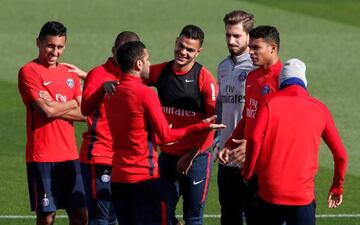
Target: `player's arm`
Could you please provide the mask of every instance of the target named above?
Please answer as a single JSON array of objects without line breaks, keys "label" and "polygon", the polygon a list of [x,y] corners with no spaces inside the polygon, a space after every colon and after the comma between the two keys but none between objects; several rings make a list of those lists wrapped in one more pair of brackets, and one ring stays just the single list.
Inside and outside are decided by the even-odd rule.
[{"label": "player's arm", "polygon": [[[77,108],[70,111],[62,115],[60,118],[66,120],[70,121],[74,121],[85,122],[86,120],[86,118],[81,112],[80,106],[77,107]],[[81,96],[77,96],[79,97],[76,97],[76,101],[80,103],[80,105],[82,104],[81,100]]]},{"label": "player's arm", "polygon": [[[209,117],[213,115],[216,115],[216,102],[218,94],[218,90],[219,91],[217,82],[213,76],[207,69],[203,67],[199,75],[199,86],[203,102],[204,102],[205,113],[206,117]],[[198,143],[199,145],[199,149],[205,149],[202,151],[204,151],[208,150],[203,148],[203,145],[210,135],[211,137],[215,136],[215,132],[208,132],[203,134]],[[217,120],[216,122],[220,123],[221,120]]]},{"label": "player's arm", "polygon": [[343,185],[345,177],[347,162],[348,161],[346,151],[334,122],[330,112],[325,106],[324,110],[326,121],[326,125],[322,134],[322,137],[326,144],[327,144],[333,155],[334,163],[334,171],[333,182],[329,192],[328,203],[329,208],[335,208],[341,204],[342,202]]},{"label": "player's arm", "polygon": [[72,110],[77,108],[79,104],[76,100],[71,100],[67,102],[62,103],[54,101],[49,101],[51,97],[47,93],[47,100],[42,96],[46,92],[43,85],[42,86],[42,81],[38,73],[31,67],[23,67],[19,72],[19,79],[18,86],[21,93],[23,97],[27,99],[33,105],[36,110],[48,118],[57,118],[66,113]]},{"label": "player's arm", "polygon": [[254,129],[250,137],[246,142],[246,157],[245,155],[246,160],[245,160],[242,172],[242,176],[243,176],[245,180],[250,180],[253,174],[257,160],[261,151],[261,148],[268,123],[269,115],[269,111],[265,100],[261,100],[257,113],[257,116],[255,122]]},{"label": "player's arm", "polygon": [[33,101],[32,104],[36,110],[43,114],[45,117],[50,118],[58,118],[72,110],[74,110],[79,107],[79,103],[75,100],[74,99],[66,102],[49,101],[45,99],[39,97],[39,98]]},{"label": "player's arm", "polygon": [[103,87],[103,82],[104,84],[105,79],[103,75],[98,73],[96,70],[91,70],[88,74],[85,80],[82,95],[81,110],[82,114],[86,116],[92,113],[96,108],[102,100],[105,94],[105,91]]},{"label": "player's arm", "polygon": [[182,138],[187,135],[189,135],[193,133],[210,129],[215,129],[222,128],[225,126],[221,125],[213,124],[214,121],[216,117],[212,117],[207,121],[202,121],[196,124],[187,126],[183,128],[178,128],[174,129],[170,128],[168,123],[162,111],[161,105],[159,100],[156,94],[153,90],[149,89],[145,95],[143,102],[143,106],[148,120],[149,120],[151,125],[160,141],[163,143],[167,143],[174,142]]},{"label": "player's arm", "polygon": [[74,88],[75,88],[74,92],[75,90],[74,96],[77,96],[74,98],[78,104],[78,107],[62,115],[60,118],[65,120],[72,121],[82,121],[82,122],[86,121],[86,117],[83,116],[81,112],[82,94],[82,89],[80,80],[76,77],[74,77],[75,83]]}]

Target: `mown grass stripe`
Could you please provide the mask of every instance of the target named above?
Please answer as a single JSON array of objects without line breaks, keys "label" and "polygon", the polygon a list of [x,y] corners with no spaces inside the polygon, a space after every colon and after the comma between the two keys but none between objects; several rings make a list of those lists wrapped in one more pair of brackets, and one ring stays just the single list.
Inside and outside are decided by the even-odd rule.
[{"label": "mown grass stripe", "polygon": [[[320,214],[315,216],[318,218],[359,218],[360,216],[360,214]],[[35,219],[36,217],[37,216],[31,215],[0,215],[0,219]],[[205,213],[204,218],[220,218],[220,215],[218,214],[206,214]],[[67,215],[57,215],[56,218],[63,218],[61,219],[67,218]],[[179,218],[183,217],[181,215],[177,215],[178,219]]]}]

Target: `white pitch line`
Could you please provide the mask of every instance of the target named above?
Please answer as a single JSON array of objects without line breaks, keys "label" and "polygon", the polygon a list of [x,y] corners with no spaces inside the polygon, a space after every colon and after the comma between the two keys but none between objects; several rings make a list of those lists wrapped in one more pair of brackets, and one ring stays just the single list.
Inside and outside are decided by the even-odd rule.
[{"label": "white pitch line", "polygon": [[[318,218],[359,218],[360,216],[360,214],[319,214],[315,216]],[[36,217],[37,216],[31,215],[0,215],[0,219],[35,219]],[[205,213],[204,218],[220,218],[220,215],[218,214],[206,214]],[[67,218],[67,215],[57,215],[56,218]],[[181,218],[183,216],[181,215],[177,215],[177,217]]]}]

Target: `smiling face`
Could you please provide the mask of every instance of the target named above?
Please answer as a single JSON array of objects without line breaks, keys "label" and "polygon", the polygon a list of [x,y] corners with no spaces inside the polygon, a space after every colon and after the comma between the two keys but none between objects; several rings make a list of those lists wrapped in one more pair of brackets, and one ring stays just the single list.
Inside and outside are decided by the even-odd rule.
[{"label": "smiling face", "polygon": [[175,62],[174,66],[176,70],[181,70],[183,71],[190,70],[195,62],[197,56],[200,54],[201,50],[201,44],[199,40],[189,38],[183,35],[182,35],[177,39],[174,51],[175,61]]},{"label": "smiling face", "polygon": [[225,26],[226,43],[229,50],[229,53],[233,56],[237,56],[242,54],[247,50],[249,42],[249,35],[244,31],[242,23],[237,23],[239,24],[231,25],[229,24]]},{"label": "smiling face", "polygon": [[46,35],[45,38],[37,38],[37,46],[39,50],[39,54],[38,59],[40,63],[46,67],[51,68],[56,67],[56,66],[61,55],[62,55],[65,48],[66,38],[65,36],[58,36]]}]

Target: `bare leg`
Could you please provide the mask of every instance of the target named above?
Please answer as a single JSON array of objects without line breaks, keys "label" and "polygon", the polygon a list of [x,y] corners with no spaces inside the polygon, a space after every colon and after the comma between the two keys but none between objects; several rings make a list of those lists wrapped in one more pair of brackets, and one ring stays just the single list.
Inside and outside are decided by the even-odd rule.
[{"label": "bare leg", "polygon": [[87,209],[85,208],[77,208],[73,209],[68,209],[66,210],[69,218],[69,225],[87,225],[88,223],[88,216]]},{"label": "bare leg", "polygon": [[53,225],[55,217],[55,212],[37,212],[36,224],[39,225]]}]

